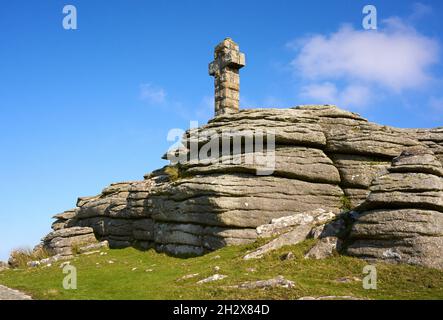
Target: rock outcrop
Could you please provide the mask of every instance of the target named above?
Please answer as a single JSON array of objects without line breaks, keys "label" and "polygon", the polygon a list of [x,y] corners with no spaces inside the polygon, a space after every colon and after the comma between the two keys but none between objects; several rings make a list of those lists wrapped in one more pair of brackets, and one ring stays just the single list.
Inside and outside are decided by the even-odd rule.
[{"label": "rock outcrop", "polygon": [[368,198],[357,210],[360,214],[352,229],[350,236],[352,243],[348,249],[348,253],[357,257],[421,265],[443,269],[443,166],[429,149],[421,149],[406,150],[398,157],[394,159],[388,173],[377,178],[372,182]]},{"label": "rock outcrop", "polygon": [[[440,185],[439,168],[443,160],[443,129],[399,129],[373,124],[356,114],[332,106],[303,106],[287,109],[252,109],[219,115],[200,128],[189,130],[183,138],[181,147],[165,154],[172,161],[170,165],[145,176],[145,180],[112,184],[97,196],[79,198],[76,208],[55,216],[54,232],[44,239],[44,244],[51,249],[61,234],[77,236],[74,228],[92,228],[95,238],[100,241],[107,240],[111,248],[133,246],[143,249],[151,248],[174,255],[199,255],[226,245],[249,243],[259,237],[256,228],[268,224],[274,219],[312,212],[320,208],[334,214],[357,207],[364,202],[374,205],[364,210],[420,210],[430,221],[441,216],[442,198],[438,190]],[[422,148],[432,160],[418,159],[416,164],[391,165],[391,160],[409,148]],[[249,139],[272,141],[275,146],[274,152],[247,148],[246,143]],[[240,148],[231,148],[229,153],[221,153],[224,143],[233,144],[239,138]],[[420,197],[415,191],[402,198],[398,194],[413,187],[420,188]],[[199,155],[208,155],[208,161],[196,161],[193,150]],[[353,234],[355,240],[364,233],[356,229]],[[394,189],[403,182],[403,189]],[[270,169],[268,159],[274,160]]]}]

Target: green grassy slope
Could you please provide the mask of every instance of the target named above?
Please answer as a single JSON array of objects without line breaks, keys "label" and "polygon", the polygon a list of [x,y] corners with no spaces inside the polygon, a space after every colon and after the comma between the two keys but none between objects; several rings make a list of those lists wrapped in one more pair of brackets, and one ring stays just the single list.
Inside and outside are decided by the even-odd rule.
[{"label": "green grassy slope", "polygon": [[[144,252],[133,249],[105,250],[106,255],[95,254],[78,256],[72,260],[71,265],[77,266],[78,280],[78,290],[66,290],[62,288],[63,273],[59,262],[49,267],[40,267],[0,272],[0,284],[24,291],[36,299],[263,299],[295,299],[305,296],[324,296],[328,295],[345,296],[374,299],[443,299],[443,271],[403,265],[377,264],[378,290],[366,290],[362,288],[362,282],[354,280],[344,283],[336,280],[345,277],[354,277],[363,278],[362,270],[366,263],[360,260],[348,257],[338,256],[319,261],[303,259],[303,254],[315,243],[310,240],[295,246],[283,248],[259,260],[244,261],[242,257],[247,251],[259,245],[259,243],[246,246],[227,247],[202,257],[183,259],[159,254],[152,250]],[[268,279],[282,274],[285,278],[295,282],[295,288],[261,289],[254,290],[234,289],[226,287],[248,281]],[[217,273],[228,275],[226,279],[204,284],[196,284],[197,281],[214,274],[215,265],[221,268]],[[291,250],[296,257],[292,260],[281,261],[279,256]],[[178,281],[184,275],[199,273],[195,278]],[[253,267],[256,271],[248,270]]]}]

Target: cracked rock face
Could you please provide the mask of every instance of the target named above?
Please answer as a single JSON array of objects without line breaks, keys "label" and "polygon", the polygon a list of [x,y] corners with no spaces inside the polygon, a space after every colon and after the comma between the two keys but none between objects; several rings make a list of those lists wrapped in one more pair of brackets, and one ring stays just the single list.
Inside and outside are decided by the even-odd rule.
[{"label": "cracked rock face", "polygon": [[430,151],[421,149],[406,151],[392,161],[392,165],[389,169],[389,173],[374,180],[370,188],[371,192],[365,202],[357,209],[361,213],[351,232],[350,236],[352,243],[347,250],[349,254],[363,258],[384,260],[390,262],[397,262],[414,264],[443,269],[443,182],[442,165]]},{"label": "cracked rock face", "polygon": [[[356,114],[332,106],[302,106],[286,109],[251,109],[217,116],[199,128],[190,130],[183,136],[183,146],[166,154],[180,156],[180,165],[173,163],[146,176],[144,180],[112,184],[96,196],[79,198],[76,208],[56,215],[52,230],[70,235],[72,228],[92,228],[94,236],[100,241],[107,240],[111,249],[132,246],[143,249],[151,248],[174,255],[200,255],[227,245],[235,245],[253,242],[258,236],[256,228],[279,218],[312,212],[319,209],[336,214],[365,203],[365,212],[376,210],[412,209],[433,214],[443,208],[440,175],[443,156],[443,129],[399,129],[373,124]],[[212,141],[234,141],[240,134],[245,141],[260,132],[273,132],[275,136],[275,165],[270,175],[256,175],[262,164],[255,150],[247,150],[243,145],[235,156],[242,161],[236,163],[224,161],[230,159],[230,155],[215,156],[212,162],[198,162],[189,157],[191,146],[196,146],[199,152],[205,151],[205,143]],[[398,158],[391,164],[392,159],[408,148],[421,148],[427,152],[421,155]],[[243,159],[252,157],[254,161],[246,163]],[[420,246],[426,246],[423,238]],[[354,235],[359,239],[357,228]],[[421,194],[416,193],[418,185]]]}]

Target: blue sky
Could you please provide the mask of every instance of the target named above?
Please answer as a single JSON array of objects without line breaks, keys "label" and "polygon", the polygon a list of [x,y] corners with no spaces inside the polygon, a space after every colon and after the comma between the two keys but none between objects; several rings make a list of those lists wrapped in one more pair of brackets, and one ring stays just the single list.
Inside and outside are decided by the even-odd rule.
[{"label": "blue sky", "polygon": [[[372,121],[400,127],[435,127],[443,124],[443,68],[442,61],[443,2],[439,1],[300,1],[110,1],[18,1],[1,1],[0,10],[0,198],[0,260],[5,259],[12,248],[35,245],[50,228],[51,216],[74,206],[78,196],[95,195],[111,182],[142,179],[143,174],[166,164],[159,158],[170,145],[165,136],[171,128],[188,128],[190,120],[207,121],[212,115],[213,82],[207,70],[215,45],[227,36],[232,37],[246,54],[247,66],[241,70],[241,107],[288,107],[305,103],[337,103],[343,108],[358,112]],[[378,27],[376,31],[362,29],[362,7],[370,3],[377,7]],[[78,30],[66,30],[62,28],[63,8],[67,3],[77,7]]]}]

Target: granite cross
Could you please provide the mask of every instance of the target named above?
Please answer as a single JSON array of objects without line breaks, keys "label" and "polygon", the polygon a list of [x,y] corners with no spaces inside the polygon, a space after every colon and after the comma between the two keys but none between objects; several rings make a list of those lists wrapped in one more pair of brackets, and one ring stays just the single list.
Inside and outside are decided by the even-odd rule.
[{"label": "granite cross", "polygon": [[239,111],[239,69],[245,66],[245,55],[239,51],[239,47],[231,38],[227,38],[216,46],[214,56],[214,61],[209,64],[209,74],[215,78],[215,116],[227,113],[233,113]]}]

